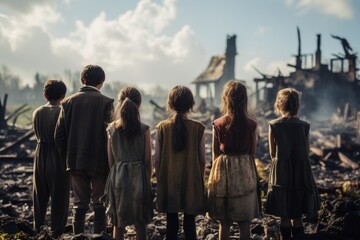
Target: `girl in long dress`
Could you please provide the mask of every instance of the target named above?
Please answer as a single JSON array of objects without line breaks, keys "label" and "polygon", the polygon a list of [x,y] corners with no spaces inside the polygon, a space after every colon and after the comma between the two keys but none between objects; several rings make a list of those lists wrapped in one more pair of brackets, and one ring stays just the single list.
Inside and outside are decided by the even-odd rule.
[{"label": "girl in long dress", "polygon": [[153,216],[150,180],[152,170],[151,159],[150,131],[148,126],[140,121],[139,109],[141,102],[141,94],[135,87],[126,87],[119,92],[119,101],[116,107],[114,115],[114,121],[108,126],[108,155],[110,171],[105,190],[105,194],[108,205],[111,218],[114,225],[114,232],[113,234],[115,239],[124,239],[124,234],[125,226],[130,225],[135,225],[136,231],[136,239],[146,239],[146,224],[150,222]]},{"label": "girl in long dress", "polygon": [[161,122],[157,125],[157,135],[155,157],[155,165],[157,180],[157,203],[158,211],[167,214],[167,220],[166,239],[170,240],[177,239],[179,224],[178,213],[183,211],[184,215],[183,227],[185,235],[185,239],[196,240],[196,233],[195,216],[204,212],[205,191],[204,184],[205,156],[205,139],[204,132],[205,126],[199,122],[189,119],[188,114],[192,109],[194,102],[193,96],[189,88],[182,86],[176,86],[170,92],[168,98],[168,107],[174,114],[172,117]]},{"label": "girl in long dress", "polygon": [[278,91],[275,104],[275,111],[280,117],[269,122],[269,132],[268,136],[269,144],[269,149],[272,160],[270,172],[266,208],[266,213],[280,217],[280,231],[282,240],[292,239],[291,235],[296,239],[304,239],[304,231],[301,219],[303,214],[306,214],[309,219],[316,217],[319,209],[320,203],[319,197],[316,185],[312,172],[309,159],[309,136],[310,124],[302,120],[297,116],[300,106],[300,92],[292,88],[286,88]]},{"label": "girl in long dress", "polygon": [[237,222],[239,226],[241,240],[250,240],[250,221],[259,215],[259,206],[257,188],[257,177],[256,168],[254,162],[254,156],[256,151],[257,135],[257,123],[248,116],[248,104],[246,86],[240,81],[230,80],[224,87],[222,106],[222,111],[224,115],[213,122],[213,165],[210,174],[208,184],[209,206],[209,216],[213,219],[219,221],[219,239],[229,239],[230,235],[230,227],[233,222]]}]

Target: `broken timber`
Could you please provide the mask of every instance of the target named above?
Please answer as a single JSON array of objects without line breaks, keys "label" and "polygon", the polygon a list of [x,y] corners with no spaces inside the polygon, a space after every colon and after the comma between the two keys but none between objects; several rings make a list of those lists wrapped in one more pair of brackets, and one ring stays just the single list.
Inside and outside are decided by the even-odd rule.
[{"label": "broken timber", "polygon": [[20,136],[12,142],[1,148],[0,149],[0,156],[1,154],[5,154],[7,153],[24,142],[26,141],[34,135],[34,131],[32,130],[30,130],[24,133],[24,134]]}]

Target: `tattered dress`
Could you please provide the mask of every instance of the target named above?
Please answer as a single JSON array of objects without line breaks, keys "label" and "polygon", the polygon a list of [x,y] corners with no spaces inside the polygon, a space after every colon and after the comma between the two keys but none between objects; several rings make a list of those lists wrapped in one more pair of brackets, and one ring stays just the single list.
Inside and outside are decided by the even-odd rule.
[{"label": "tattered dress", "polygon": [[111,126],[108,129],[108,135],[111,140],[112,148],[114,159],[114,163],[110,170],[104,193],[104,197],[107,204],[107,210],[115,227],[123,227],[140,223],[149,223],[153,217],[153,213],[151,193],[150,178],[144,161],[145,153],[145,133],[149,128],[146,124],[141,124],[143,134],[130,138],[126,136],[124,131],[115,128]]},{"label": "tattered dress", "polygon": [[310,124],[297,118],[279,118],[269,122],[269,127],[271,128],[276,147],[276,155],[272,162],[270,172],[266,208],[266,213],[282,217],[295,218],[301,217],[302,214],[306,214],[310,218],[316,217],[319,209],[320,201],[315,181],[312,172],[308,155],[308,151],[306,142],[309,134]]}]

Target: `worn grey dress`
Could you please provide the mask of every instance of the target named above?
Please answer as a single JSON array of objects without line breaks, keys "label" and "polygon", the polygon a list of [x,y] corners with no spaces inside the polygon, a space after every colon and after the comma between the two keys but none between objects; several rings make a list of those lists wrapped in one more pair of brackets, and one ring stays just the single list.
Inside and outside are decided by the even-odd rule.
[{"label": "worn grey dress", "polygon": [[270,171],[269,182],[266,206],[266,213],[282,217],[297,218],[304,214],[311,218],[316,216],[320,205],[320,201],[315,181],[312,172],[308,156],[307,146],[306,142],[309,134],[310,124],[297,118],[279,118],[269,122],[275,142],[276,148],[276,157],[273,159]]},{"label": "worn grey dress", "polygon": [[107,204],[109,214],[115,227],[124,227],[128,225],[132,225],[138,223],[149,223],[153,217],[153,213],[151,193],[150,178],[146,168],[144,160],[145,152],[145,139],[144,134],[149,127],[144,124],[141,125],[143,134],[130,139],[125,135],[124,131],[115,128],[111,126],[108,129],[108,134],[111,139],[114,163],[110,170],[104,193],[105,200]]}]

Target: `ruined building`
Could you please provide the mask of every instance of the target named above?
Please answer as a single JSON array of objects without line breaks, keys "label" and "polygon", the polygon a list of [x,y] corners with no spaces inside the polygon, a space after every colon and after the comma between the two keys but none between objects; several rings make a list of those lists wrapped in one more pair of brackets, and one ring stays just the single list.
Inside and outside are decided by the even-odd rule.
[{"label": "ruined building", "polygon": [[235,56],[237,55],[236,48],[236,35],[231,36],[227,35],[227,42],[225,54],[218,55],[212,56],[209,64],[205,70],[192,82],[196,87],[196,92],[195,96],[200,98],[201,89],[205,88],[206,94],[206,100],[210,102],[210,105],[215,106],[220,105],[221,101],[221,95],[224,83],[235,78]]},{"label": "ruined building", "polygon": [[288,66],[293,67],[294,71],[287,76],[283,76],[279,70],[278,76],[269,76],[262,73],[262,78],[253,79],[256,85],[256,99],[257,107],[263,109],[271,109],[275,99],[276,94],[278,90],[287,87],[294,87],[302,92],[302,114],[314,119],[325,119],[337,112],[345,111],[344,109],[350,113],[351,109],[354,112],[360,108],[360,80],[357,76],[357,56],[353,51],[346,39],[337,36],[331,35],[334,39],[339,40],[342,45],[344,52],[343,54],[333,54],[334,58],[330,59],[330,64],[326,64],[322,63],[321,54],[321,35],[317,33],[317,48],[314,54],[302,54],[301,49],[301,40],[299,28],[298,31],[298,52],[295,56],[295,65],[289,63]]}]

